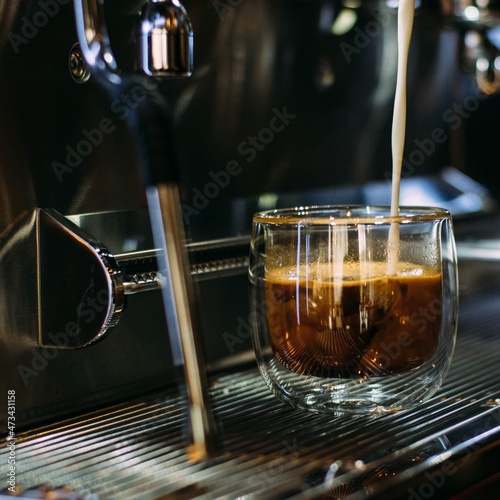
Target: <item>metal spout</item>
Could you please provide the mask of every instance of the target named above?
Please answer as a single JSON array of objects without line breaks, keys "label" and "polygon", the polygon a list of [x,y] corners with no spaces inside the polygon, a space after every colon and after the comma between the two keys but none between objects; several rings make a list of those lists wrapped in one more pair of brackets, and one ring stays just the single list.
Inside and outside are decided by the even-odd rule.
[{"label": "metal spout", "polygon": [[193,68],[193,32],[190,19],[184,7],[176,0],[152,0],[143,7],[137,31],[138,69],[147,75],[157,77],[190,76]]}]

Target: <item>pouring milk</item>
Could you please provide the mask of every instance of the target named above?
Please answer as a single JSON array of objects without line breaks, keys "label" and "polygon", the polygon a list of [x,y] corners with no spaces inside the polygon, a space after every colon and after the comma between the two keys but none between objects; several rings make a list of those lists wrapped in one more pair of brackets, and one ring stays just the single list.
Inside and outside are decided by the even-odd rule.
[{"label": "pouring milk", "polygon": [[[399,203],[401,172],[404,146],[406,117],[406,79],[408,55],[414,16],[415,0],[400,0],[398,12],[398,55],[397,78],[392,130],[392,182],[391,205],[391,216],[395,217],[399,215]],[[388,268],[389,274],[394,274],[398,258],[399,234],[399,227],[398,223],[393,223],[390,229],[388,251]]]}]

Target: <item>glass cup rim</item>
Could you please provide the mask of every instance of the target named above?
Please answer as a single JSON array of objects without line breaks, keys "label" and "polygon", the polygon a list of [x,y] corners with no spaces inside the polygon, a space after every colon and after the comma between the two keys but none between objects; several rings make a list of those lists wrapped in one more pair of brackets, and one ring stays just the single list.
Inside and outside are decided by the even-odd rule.
[{"label": "glass cup rim", "polygon": [[289,208],[283,208],[261,211],[254,214],[253,223],[284,225],[296,225],[300,224],[323,225],[335,225],[339,224],[346,225],[373,224],[379,225],[383,224],[421,222],[447,219],[451,219],[451,214],[447,209],[430,206],[400,206],[398,216],[390,216],[391,207],[387,205],[319,205],[315,206],[304,206]]}]

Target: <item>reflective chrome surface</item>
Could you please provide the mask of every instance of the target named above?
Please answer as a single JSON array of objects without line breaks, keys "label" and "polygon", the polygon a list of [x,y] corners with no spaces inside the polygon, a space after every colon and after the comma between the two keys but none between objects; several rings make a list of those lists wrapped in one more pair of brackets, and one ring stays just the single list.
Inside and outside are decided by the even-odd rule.
[{"label": "reflective chrome surface", "polygon": [[[209,185],[219,173],[218,199],[266,192],[315,188],[386,179],[390,160],[390,126],[395,70],[394,61],[395,11],[382,2],[366,1],[354,9],[339,2],[246,1],[234,6],[227,3],[205,4],[196,0],[185,1],[197,40],[192,79],[160,81],[156,87],[170,103],[176,126],[175,144],[179,155],[182,200],[191,209],[185,219],[191,224],[211,201]],[[4,96],[1,115],[2,228],[16,216],[6,215],[25,202],[53,208],[64,214],[142,207],[146,204],[138,179],[137,156],[125,120],[130,110],[142,96],[141,91],[116,96],[111,107],[92,81],[77,86],[69,73],[67,58],[77,38],[72,3],[65,4],[28,38],[24,34],[40,8],[35,0],[18,0],[1,6],[2,20],[0,58],[3,74],[0,89]],[[498,192],[498,183],[488,171],[496,153],[498,98],[476,96],[475,75],[462,65],[463,30],[452,23],[441,23],[442,16],[424,0],[418,10],[410,64],[408,143],[405,171],[407,177],[438,170],[451,164]],[[143,2],[107,0],[104,5],[108,34],[117,66],[128,73],[136,70],[136,28]],[[86,138],[82,131],[102,130],[103,138],[87,156],[80,155],[68,164],[68,147],[75,150]],[[270,122],[276,117],[275,110],[288,119],[277,125],[285,127],[266,144]],[[353,14],[355,23],[332,30],[337,19]],[[430,149],[424,149],[435,128],[444,132]],[[230,161],[238,165],[228,183],[223,174]],[[68,166],[58,177],[54,162]],[[101,130],[102,119],[110,119],[112,125]],[[363,37],[368,22],[374,36]],[[6,193],[20,193],[15,199]]]},{"label": "reflective chrome surface", "polygon": [[[184,449],[182,437],[183,401],[174,391],[161,391],[74,418],[38,427],[29,432],[19,433],[16,446],[18,459],[17,482],[24,488],[69,486],[83,497],[95,495],[104,500],[125,498],[129,499],[192,498],[214,499],[245,497],[274,500],[278,498],[295,499],[364,498],[389,500],[415,498],[449,499],[497,473],[500,454],[500,350],[498,330],[500,291],[497,283],[496,288],[464,298],[456,352],[449,375],[440,391],[425,405],[411,412],[346,419],[333,416],[314,416],[296,411],[281,403],[267,389],[254,365],[210,378],[210,390],[217,418],[222,427],[221,454],[209,463],[194,463]],[[480,494],[476,489],[468,498],[494,499],[495,495]],[[7,460],[9,448],[0,447],[0,460]]]},{"label": "reflective chrome surface", "polygon": [[476,84],[479,90],[486,95],[497,94],[500,90],[500,13],[496,1],[483,1],[469,0],[465,1],[451,0],[440,0],[442,12],[446,24],[453,26],[461,33],[462,39],[461,50],[459,54],[459,60],[464,70],[475,76]]},{"label": "reflective chrome surface", "polygon": [[190,18],[184,7],[176,0],[152,0],[143,7],[137,30],[138,69],[145,73],[156,77],[191,76],[193,68],[193,31]]},{"label": "reflective chrome surface", "polygon": [[123,276],[116,261],[103,244],[86,234],[81,229],[53,210],[37,210],[37,257],[36,261],[38,282],[38,307],[33,307],[33,314],[38,311],[40,346],[68,349],[86,346],[104,338],[117,323],[123,310],[125,290],[123,284]]},{"label": "reflective chrome surface", "polygon": [[87,82],[90,77],[91,73],[81,51],[80,45],[76,42],[71,49],[68,62],[69,66],[70,73],[75,82],[79,83],[83,83]]},{"label": "reflective chrome surface", "polygon": [[83,55],[89,66],[101,72],[103,76],[107,76],[113,83],[118,83],[119,79],[114,76],[118,68],[113,54],[111,48],[107,28],[104,17],[104,0],[74,0],[75,17],[79,43],[81,47]]},{"label": "reflective chrome surface", "polygon": [[190,431],[193,444],[191,452],[197,461],[214,455],[217,444],[216,427],[209,399],[205,358],[201,342],[200,319],[196,313],[195,294],[190,275],[189,260],[185,246],[185,236],[180,208],[180,202],[177,184],[161,184],[146,187],[153,234],[156,246],[162,250],[157,256],[159,267],[165,312],[173,358],[174,366],[183,369],[189,407]]},{"label": "reflective chrome surface", "polygon": [[[197,41],[191,79],[160,79],[152,90],[169,103],[174,126],[184,220],[189,238],[195,243],[244,237],[251,215],[247,199],[261,209],[277,203],[347,203],[356,198],[365,203],[384,195],[372,181],[390,182],[390,131],[395,72],[395,9],[385,1],[297,0],[246,0],[242,2],[185,0]],[[89,349],[53,350],[38,347],[38,328],[31,304],[37,295],[35,221],[32,214],[41,207],[54,209],[65,216],[125,212],[132,215],[125,221],[107,219],[90,233],[106,244],[113,256],[153,248],[148,218],[135,217],[147,207],[140,170],[141,154],[126,120],[144,96],[144,88],[133,86],[108,98],[92,78],[79,85],[69,72],[68,55],[78,39],[72,2],[27,0],[0,1],[0,326],[0,352],[0,391],[18,390],[17,416],[20,429],[175,385],[174,369],[163,362],[171,357],[160,291],[156,290],[127,297],[125,310],[113,334]],[[500,102],[498,94],[484,94],[476,72],[480,58],[488,57],[489,67],[479,64],[479,74],[491,72],[494,55],[495,15],[483,23],[465,21],[453,2],[422,1],[417,13],[410,54],[408,123],[404,178],[410,181],[424,174],[438,175],[449,165],[485,185],[499,199],[500,179],[497,172]],[[246,277],[228,268],[227,274],[207,273],[199,283],[202,327],[209,367],[226,369],[248,359]],[[107,0],[96,19],[106,18],[106,30],[116,65],[127,75],[137,71],[137,25],[145,0]],[[490,262],[468,273],[470,280],[461,280],[470,292],[499,280]],[[446,183],[444,192],[461,212],[471,203],[477,216],[485,207],[485,193],[479,189],[470,197],[454,198],[455,188]],[[223,252],[222,261],[242,266],[241,244]],[[97,22],[94,32],[102,36],[88,42],[98,54],[103,52],[105,34]],[[408,195],[429,194],[428,184],[409,184]],[[465,420],[462,403],[454,402],[457,427]],[[269,411],[272,425],[274,407],[258,406],[256,420]],[[482,342],[476,338],[467,343],[464,359]],[[493,217],[483,233],[494,233],[500,222]],[[234,396],[245,402],[245,379],[241,379],[241,392]],[[470,381],[467,385],[471,398],[478,385]],[[122,471],[114,470],[113,481],[123,479]],[[6,408],[0,414],[3,429]],[[230,409],[234,398],[223,404]]]},{"label": "reflective chrome surface", "polygon": [[[121,274],[117,264],[104,246],[54,211],[39,209],[20,218],[2,238],[2,271],[5,279],[4,283],[12,288],[5,298],[1,315],[2,331],[16,335],[20,346],[27,340],[41,347],[68,349],[86,346],[102,339],[117,323],[124,305],[124,291]],[[10,277],[11,273],[16,273],[16,278]]]}]

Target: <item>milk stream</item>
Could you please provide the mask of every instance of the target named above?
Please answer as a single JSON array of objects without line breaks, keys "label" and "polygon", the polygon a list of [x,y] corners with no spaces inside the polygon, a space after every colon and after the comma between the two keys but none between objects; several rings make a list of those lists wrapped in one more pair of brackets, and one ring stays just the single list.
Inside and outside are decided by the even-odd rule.
[{"label": "milk stream", "polygon": [[[406,119],[406,79],[408,55],[414,16],[415,0],[400,0],[398,12],[398,54],[397,77],[392,130],[392,182],[391,205],[391,216],[395,217],[399,216],[399,205],[401,170],[404,146]],[[399,243],[399,223],[392,223],[389,232],[388,257],[388,268],[389,274],[394,274],[397,266]]]}]

